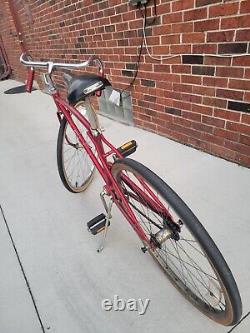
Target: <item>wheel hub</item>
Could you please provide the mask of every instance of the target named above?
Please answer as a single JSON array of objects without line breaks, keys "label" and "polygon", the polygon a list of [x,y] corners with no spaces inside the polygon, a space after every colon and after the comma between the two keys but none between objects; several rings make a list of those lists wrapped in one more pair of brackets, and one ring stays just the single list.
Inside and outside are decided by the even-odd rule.
[{"label": "wheel hub", "polygon": [[159,231],[154,235],[155,239],[160,245],[170,238],[172,237],[172,230],[168,227],[166,227],[164,228]]},{"label": "wheel hub", "polygon": [[164,223],[164,227],[161,229],[156,233],[151,235],[151,242],[158,247],[161,248],[161,245],[169,239],[174,239],[172,240],[178,241],[180,238],[181,227],[183,224],[183,223],[180,219],[178,222],[174,222],[167,220],[165,220]]}]

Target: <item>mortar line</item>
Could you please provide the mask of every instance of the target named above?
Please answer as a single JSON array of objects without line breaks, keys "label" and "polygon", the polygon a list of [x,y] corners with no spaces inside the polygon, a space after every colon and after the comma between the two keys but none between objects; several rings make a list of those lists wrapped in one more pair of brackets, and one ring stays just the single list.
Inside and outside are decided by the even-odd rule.
[{"label": "mortar line", "polygon": [[8,233],[14,250],[20,267],[25,281],[27,287],[36,313],[38,319],[43,333],[45,333],[45,329],[40,316],[32,291],[27,277],[22,263],[18,252],[13,238],[8,224],[2,207],[0,203],[0,208],[5,224]]}]

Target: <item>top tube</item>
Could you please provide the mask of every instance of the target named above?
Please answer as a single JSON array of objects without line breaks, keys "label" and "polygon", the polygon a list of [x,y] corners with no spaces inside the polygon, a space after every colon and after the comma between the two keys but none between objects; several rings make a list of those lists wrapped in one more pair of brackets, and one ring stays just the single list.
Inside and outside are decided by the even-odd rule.
[{"label": "top tube", "polygon": [[92,65],[96,62],[98,64],[100,73],[103,74],[103,67],[104,67],[102,62],[101,59],[94,55],[91,56],[87,61],[80,63],[60,63],[49,61],[44,62],[38,61],[33,61],[30,56],[24,53],[22,53],[20,57],[20,61],[24,66],[36,68],[36,67],[43,68],[47,68],[49,75],[53,70],[54,69],[58,68],[71,69],[78,69],[86,67]]}]

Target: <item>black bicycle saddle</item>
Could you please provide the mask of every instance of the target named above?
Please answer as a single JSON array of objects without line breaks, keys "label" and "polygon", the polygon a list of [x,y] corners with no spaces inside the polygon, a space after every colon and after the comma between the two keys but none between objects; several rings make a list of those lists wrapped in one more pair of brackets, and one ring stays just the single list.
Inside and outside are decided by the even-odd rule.
[{"label": "black bicycle saddle", "polygon": [[88,73],[81,75],[72,75],[64,73],[63,77],[65,82],[67,83],[68,89],[68,98],[69,104],[73,105],[79,101],[80,100],[84,100],[87,96],[92,95],[96,92],[96,91],[105,89],[106,86],[111,86],[111,84],[107,79],[97,75],[96,74]]}]

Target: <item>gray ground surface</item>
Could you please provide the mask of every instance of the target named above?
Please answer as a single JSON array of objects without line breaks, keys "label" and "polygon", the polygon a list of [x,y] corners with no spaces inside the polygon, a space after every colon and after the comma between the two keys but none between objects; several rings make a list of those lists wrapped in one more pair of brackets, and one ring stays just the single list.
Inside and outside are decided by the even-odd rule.
[{"label": "gray ground surface", "polygon": [[[0,201],[10,233],[0,211],[0,331],[4,333],[41,332],[38,313],[46,332],[74,333],[87,332],[109,333],[124,332],[225,333],[230,329],[218,325],[207,319],[188,303],[172,286],[157,267],[140,250],[140,244],[130,227],[124,221],[123,217],[115,209],[105,251],[98,255],[96,251],[99,239],[90,235],[86,229],[86,221],[104,211],[98,198],[103,183],[97,173],[90,188],[84,193],[74,195],[65,190],[59,178],[56,165],[56,144],[58,125],[54,107],[48,95],[36,91],[31,94],[3,95],[4,90],[20,84],[11,80],[0,82]],[[244,315],[250,310],[250,276],[249,243],[250,227],[249,220],[250,170],[187,147],[151,133],[132,127],[125,126],[102,117],[101,122],[106,129],[106,136],[118,146],[128,139],[136,139],[140,146],[133,157],[153,170],[172,186],[194,211],[219,246],[235,276],[242,296]],[[105,312],[101,307],[101,301],[105,298],[113,298],[115,294],[125,299],[134,298],[151,299],[146,315],[141,316],[136,312]],[[36,311],[14,249],[13,242],[17,251],[37,307]],[[232,332],[239,333],[249,332],[250,322],[249,317]]]}]

